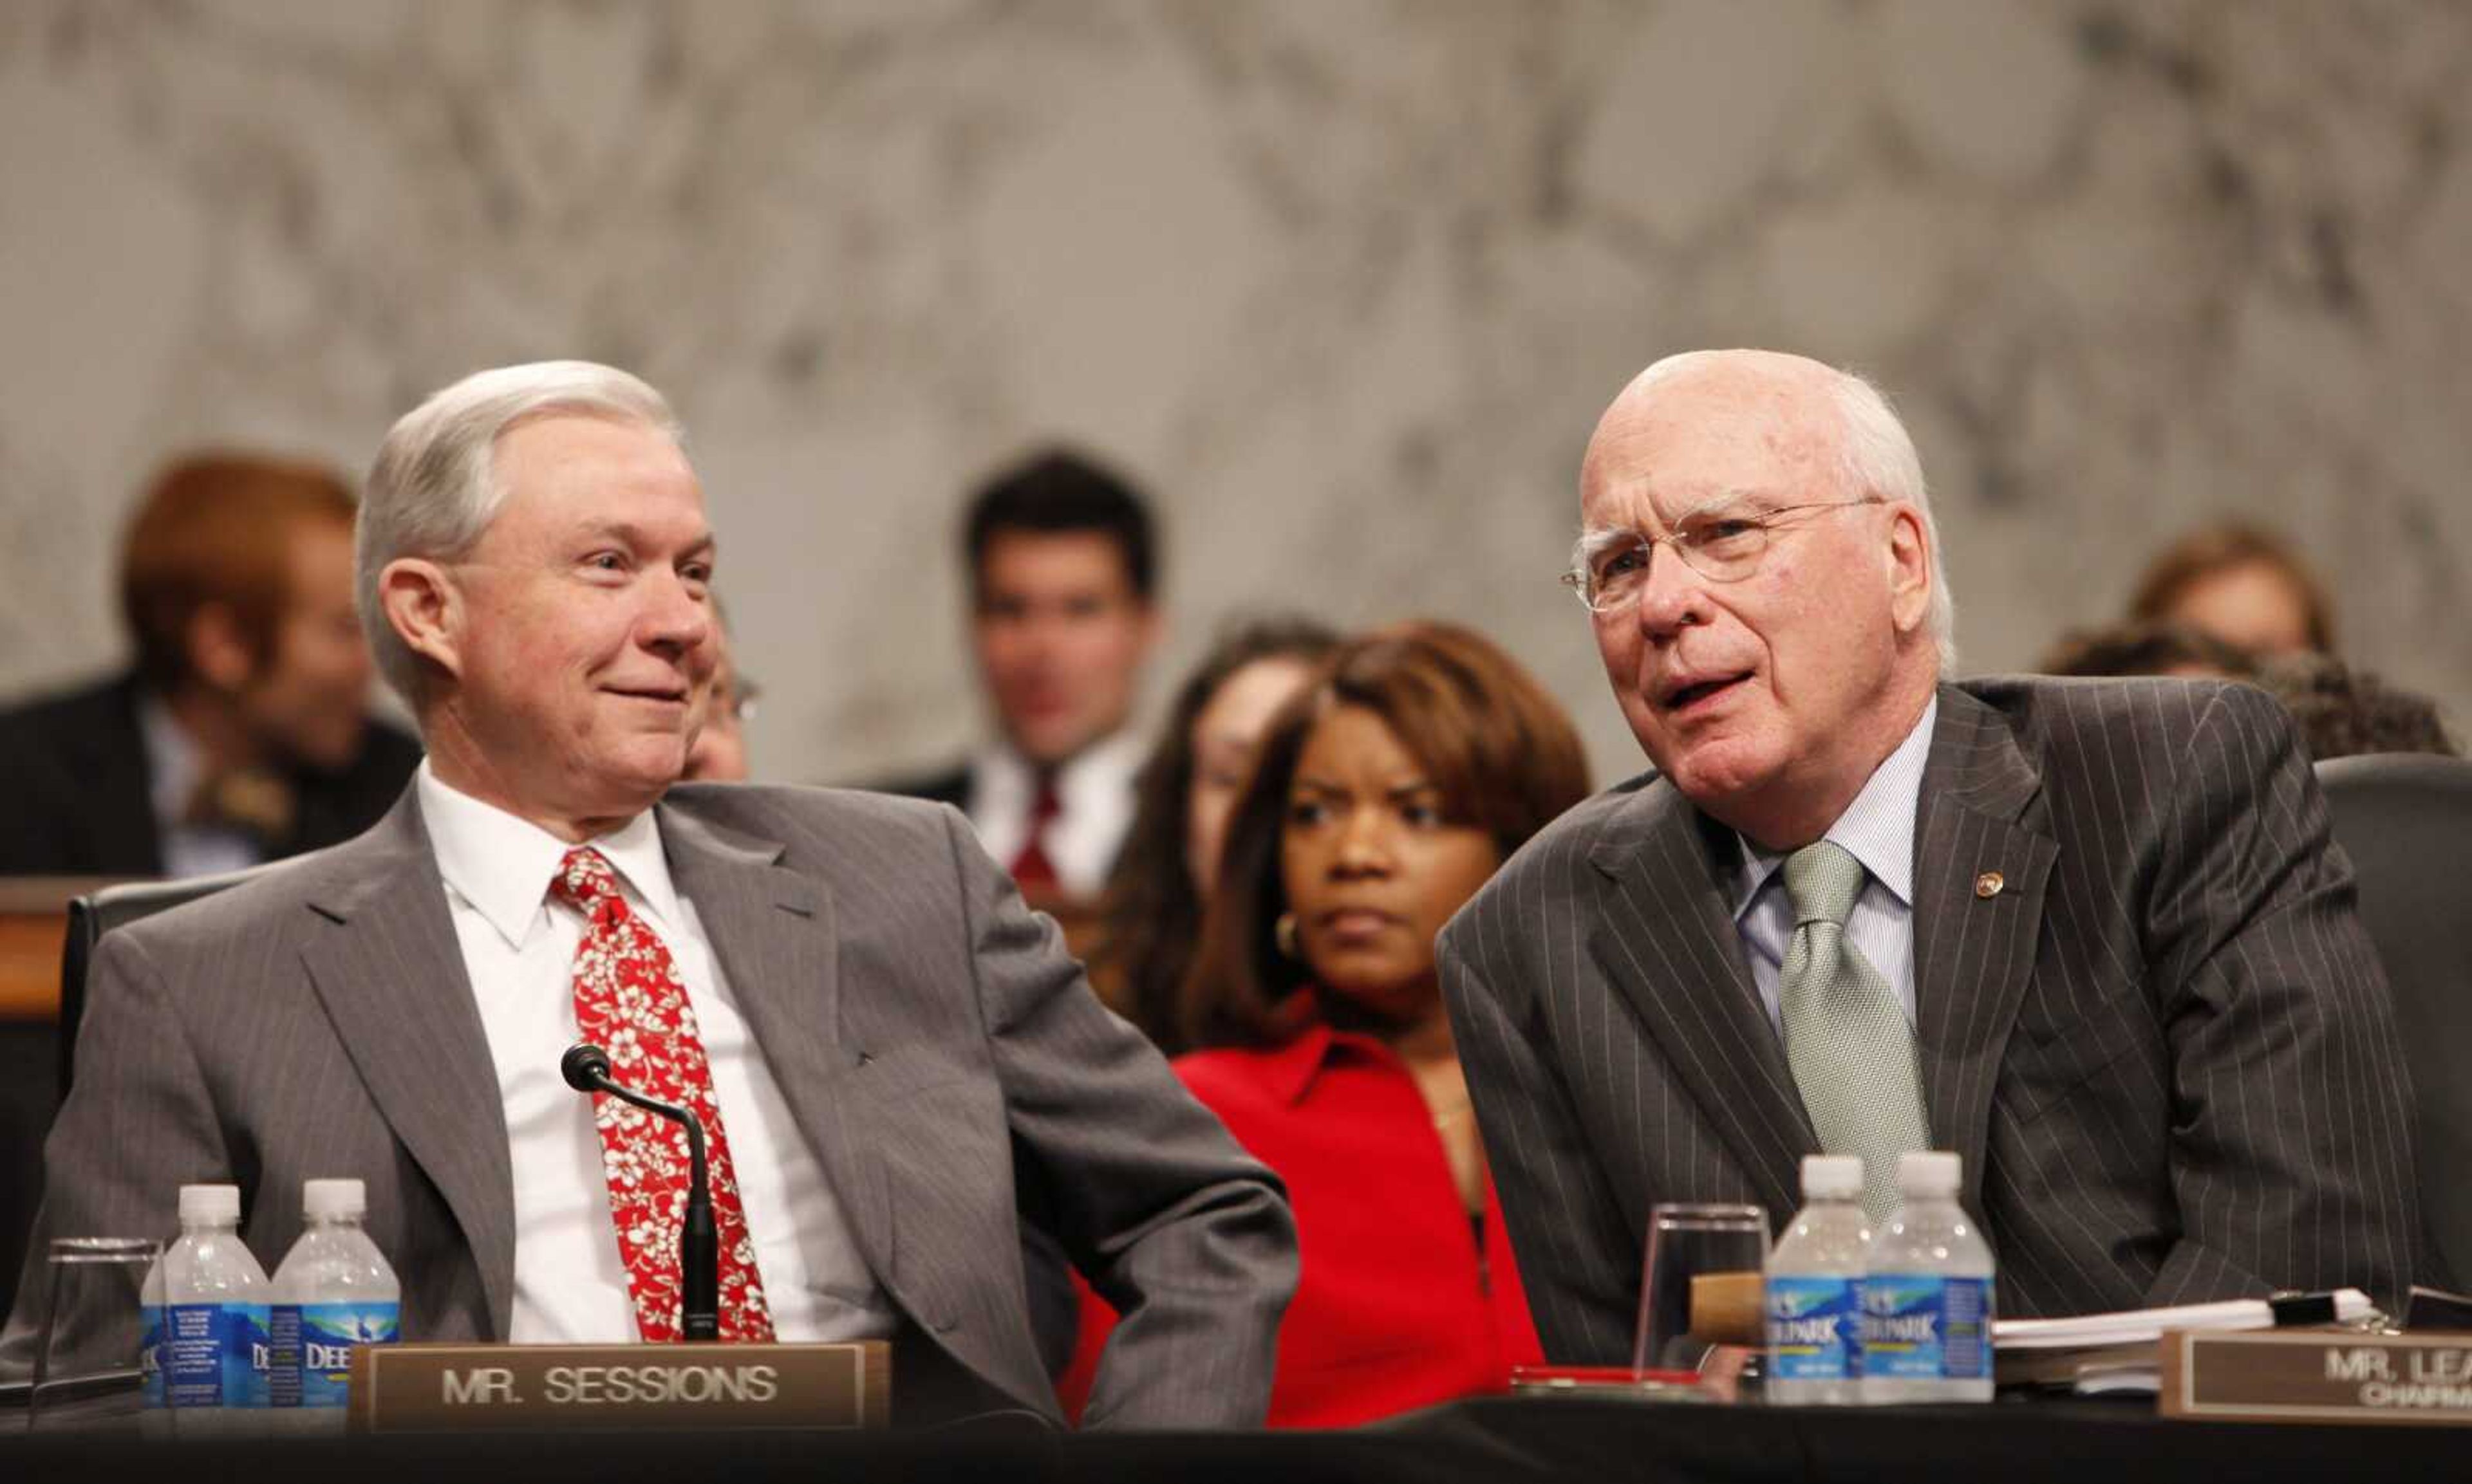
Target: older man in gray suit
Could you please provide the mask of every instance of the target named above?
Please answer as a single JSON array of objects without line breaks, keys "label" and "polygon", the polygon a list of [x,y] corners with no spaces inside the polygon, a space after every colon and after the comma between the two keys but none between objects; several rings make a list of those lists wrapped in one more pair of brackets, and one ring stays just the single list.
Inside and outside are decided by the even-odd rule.
[{"label": "older man in gray suit", "polygon": [[559,1054],[580,1033],[609,1048],[620,1078],[698,1108],[712,1143],[724,1338],[893,1339],[897,1417],[1008,1409],[1058,1419],[1020,1252],[1062,1250],[1123,1312],[1084,1417],[1095,1425],[1210,1426],[1257,1423],[1266,1405],[1275,1327],[1294,1280],[1293,1230],[1278,1184],[1182,1091],[1154,1051],[1095,1001],[1050,922],[1030,912],[950,808],[821,790],[673,785],[704,715],[719,646],[710,599],[715,543],[670,411],[651,387],[607,367],[559,362],[481,373],[440,392],[394,426],[372,470],[358,536],[362,612],[383,669],[418,715],[430,758],[392,814],[367,835],[217,896],[112,933],[99,954],[74,1092],[51,1138],[42,1234],[166,1232],[180,1182],[235,1180],[246,1201],[245,1238],[270,1268],[298,1232],[301,1180],[342,1174],[368,1181],[370,1232],[402,1277],[406,1338],[620,1342],[677,1334],[683,1147],[667,1125],[564,1087]]},{"label": "older man in gray suit", "polygon": [[2392,1301],[2409,1284],[2416,1232],[2403,1066],[2381,969],[2355,918],[2350,875],[2288,718],[2259,691],[2207,682],[1946,681],[1950,611],[1918,459],[1889,407],[1862,381],[1793,356],[1703,351],[1650,366],[1604,414],[1584,460],[1575,572],[1616,697],[1655,770],[1583,804],[1528,845],[1443,933],[1440,976],[1545,1350],[1569,1363],[1629,1357],[1649,1207],[1663,1201],[1756,1201],[1779,1221],[1797,1205],[1797,1158],[1823,1149],[1866,1158],[1870,1210],[1886,1210],[1897,1154],[1929,1145],[1963,1155],[1964,1199],[1998,1251],[2002,1313],[2037,1316],[2353,1284]]}]

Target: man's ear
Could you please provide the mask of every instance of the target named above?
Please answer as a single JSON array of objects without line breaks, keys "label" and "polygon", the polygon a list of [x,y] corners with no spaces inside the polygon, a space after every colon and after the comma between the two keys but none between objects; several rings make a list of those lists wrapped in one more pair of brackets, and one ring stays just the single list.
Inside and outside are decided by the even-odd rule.
[{"label": "man's ear", "polygon": [[450,577],[440,564],[421,558],[398,558],[383,568],[378,580],[379,603],[388,624],[407,647],[458,678],[461,673],[460,641],[464,631],[465,602]]},{"label": "man's ear", "polygon": [[1892,620],[1901,635],[1915,632],[1927,624],[1933,588],[1937,579],[1936,554],[1927,539],[1920,516],[1910,505],[1893,506],[1889,548]]},{"label": "man's ear", "polygon": [[227,694],[238,692],[250,682],[257,671],[259,656],[244,635],[237,612],[227,601],[208,601],[192,612],[183,637],[190,672],[210,689]]}]

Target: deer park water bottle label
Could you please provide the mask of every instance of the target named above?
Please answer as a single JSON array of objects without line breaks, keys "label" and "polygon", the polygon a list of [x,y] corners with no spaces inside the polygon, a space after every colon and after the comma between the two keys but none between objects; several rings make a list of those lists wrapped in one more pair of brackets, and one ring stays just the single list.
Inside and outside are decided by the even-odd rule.
[{"label": "deer park water bottle label", "polygon": [[1863,1293],[1862,1347],[1865,1377],[1908,1379],[1980,1379],[1991,1375],[1987,1327],[1987,1281],[1982,1278],[1875,1274],[1866,1281]]},{"label": "deer park water bottle label", "polygon": [[367,1301],[277,1306],[273,1314],[273,1341],[277,1361],[272,1376],[273,1404],[277,1407],[342,1408],[347,1403],[351,1353],[360,1346],[395,1343],[399,1329],[399,1303]]},{"label": "deer park water bottle label", "polygon": [[1841,1380],[1861,1377],[1861,1283],[1845,1276],[1796,1276],[1770,1278],[1766,1287],[1766,1328],[1774,1378],[1785,1380]]},{"label": "deer park water bottle label", "polygon": [[266,1306],[242,1304],[179,1304],[164,1306],[157,1362],[168,1404],[176,1409],[263,1406],[266,1402],[269,1343],[269,1310]]},{"label": "deer park water bottle label", "polygon": [[142,1405],[149,1410],[165,1406],[167,1397],[163,1348],[166,1338],[166,1308],[160,1304],[148,1304],[141,1307],[141,1346]]}]

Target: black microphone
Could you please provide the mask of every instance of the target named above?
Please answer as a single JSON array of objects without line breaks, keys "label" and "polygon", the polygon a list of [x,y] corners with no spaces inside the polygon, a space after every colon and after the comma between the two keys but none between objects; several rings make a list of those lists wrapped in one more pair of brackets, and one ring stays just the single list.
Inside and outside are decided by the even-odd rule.
[{"label": "black microphone", "polygon": [[583,1093],[605,1093],[630,1104],[682,1124],[687,1134],[691,1165],[690,1190],[679,1240],[682,1340],[711,1341],[719,1339],[718,1268],[719,1264],[717,1229],[711,1207],[704,1135],[700,1119],[691,1109],[654,1097],[612,1080],[610,1058],[601,1047],[581,1042],[561,1055],[560,1075],[571,1088]]}]

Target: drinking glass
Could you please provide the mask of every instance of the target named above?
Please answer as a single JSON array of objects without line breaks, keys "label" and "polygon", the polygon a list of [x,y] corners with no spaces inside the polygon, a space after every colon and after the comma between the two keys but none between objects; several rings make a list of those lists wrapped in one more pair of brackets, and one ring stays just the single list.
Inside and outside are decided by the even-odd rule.
[{"label": "drinking glass", "polygon": [[28,1408],[29,1429],[126,1425],[142,1409],[145,1371],[154,1361],[147,1352],[140,1306],[144,1278],[163,1250],[159,1240],[124,1237],[62,1237],[49,1243]]},{"label": "drinking glass", "polygon": [[[1720,1341],[1756,1345],[1759,1315],[1758,1285],[1770,1244],[1765,1210],[1750,1204],[1658,1204],[1651,1209],[1633,1364],[1641,1372],[1697,1372],[1709,1346]],[[1739,1339],[1730,1332],[1746,1322],[1752,1328],[1748,1339]],[[1747,1301],[1747,1317],[1733,1313]],[[1700,1310],[1695,1324],[1695,1287]]]}]

